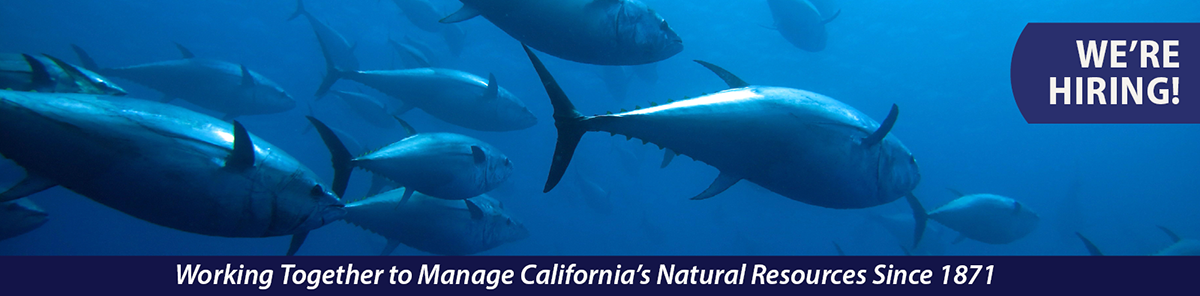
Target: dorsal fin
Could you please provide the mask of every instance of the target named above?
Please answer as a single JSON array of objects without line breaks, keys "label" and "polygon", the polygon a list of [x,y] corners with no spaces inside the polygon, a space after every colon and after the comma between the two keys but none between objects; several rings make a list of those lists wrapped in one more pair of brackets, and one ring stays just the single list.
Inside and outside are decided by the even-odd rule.
[{"label": "dorsal fin", "polygon": [[897,119],[899,110],[898,109],[898,105],[893,104],[890,113],[877,130],[867,138],[862,141],[862,144],[867,147],[870,147],[882,141],[893,127]]},{"label": "dorsal fin", "polygon": [[833,15],[826,19],[822,20],[821,25],[823,25],[827,24],[835,19],[840,15],[841,11],[841,9],[838,9]]},{"label": "dorsal fin", "polygon": [[1165,232],[1172,240],[1172,241],[1176,243],[1181,242],[1182,238],[1176,234],[1176,233],[1164,226],[1159,225],[1161,226],[1156,226]]},{"label": "dorsal fin", "polygon": [[188,59],[195,58],[195,55],[188,49],[182,45],[178,43],[175,43],[175,44],[177,48],[181,53],[181,54],[184,59]]},{"label": "dorsal fin", "polygon": [[237,169],[245,169],[253,166],[255,161],[255,148],[248,133],[241,123],[233,120],[234,129],[233,130],[234,134],[233,149],[230,155],[227,157],[225,167]]},{"label": "dorsal fin", "polygon": [[31,70],[31,81],[32,89],[36,89],[49,86],[53,84],[53,80],[48,71],[45,64],[33,57],[27,54],[22,54],[22,55],[29,66]]},{"label": "dorsal fin", "polygon": [[42,55],[50,60],[54,63],[70,77],[73,83],[79,87],[81,93],[98,94],[103,94],[104,86],[92,80],[85,74],[76,67],[57,58],[43,53]]},{"label": "dorsal fin", "polygon": [[480,15],[479,11],[469,6],[464,5],[464,6],[454,13],[439,20],[440,23],[447,24],[461,22],[475,17]]},{"label": "dorsal fin", "polygon": [[1017,215],[1021,212],[1022,206],[1022,205],[1020,202],[1014,201],[1014,210],[1013,215]]},{"label": "dorsal fin", "polygon": [[698,60],[693,60],[696,62],[704,66],[724,80],[730,88],[739,88],[746,87],[750,85],[740,78],[728,71],[720,67],[710,63],[704,61]]},{"label": "dorsal fin", "polygon": [[397,116],[393,116],[404,129],[407,134],[405,137],[407,137],[412,136],[417,134],[417,131],[412,126],[402,119]]},{"label": "dorsal fin", "polygon": [[240,65],[241,73],[241,84],[247,87],[251,87],[255,85],[255,79],[251,73],[245,65]]},{"label": "dorsal fin", "polygon": [[75,44],[71,44],[72,49],[76,54],[80,60],[81,63],[84,68],[95,72],[101,70],[95,62],[82,48]]},{"label": "dorsal fin", "polygon": [[1094,243],[1080,233],[1076,232],[1077,237],[1081,239],[1084,244],[1090,255],[1095,256],[1103,256],[1103,254]]},{"label": "dorsal fin", "polygon": [[486,90],[483,96],[484,99],[494,99],[498,97],[498,93],[499,89],[496,79],[495,74],[489,73],[488,81],[488,85]]},{"label": "dorsal fin", "polygon": [[956,198],[965,196],[967,195],[958,190],[953,188],[947,188],[947,190],[954,194]]}]

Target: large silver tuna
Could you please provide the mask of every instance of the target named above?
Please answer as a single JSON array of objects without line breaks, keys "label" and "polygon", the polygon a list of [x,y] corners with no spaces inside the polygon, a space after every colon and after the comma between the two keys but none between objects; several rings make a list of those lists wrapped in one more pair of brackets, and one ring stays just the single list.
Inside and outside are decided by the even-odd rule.
[{"label": "large silver tuna", "polygon": [[342,218],[344,211],[339,192],[329,192],[313,172],[282,150],[251,134],[236,121],[231,124],[178,106],[130,98],[74,94],[52,94],[0,91],[0,153],[25,169],[26,178],[0,195],[0,202],[18,199],[55,186],[60,186],[131,216],[159,225],[197,234],[226,237],[267,237],[293,235],[289,256],[296,251],[309,231]]},{"label": "large silver tuna", "polygon": [[962,238],[967,238],[989,244],[1007,244],[1026,236],[1036,228],[1040,220],[1039,216],[1028,207],[1011,198],[993,194],[964,194],[954,191],[958,198],[930,212],[926,215],[918,215],[918,220],[926,217],[960,233]]},{"label": "large silver tuna", "polygon": [[[312,27],[317,39],[322,52],[326,59],[327,73],[335,73],[342,71],[357,71],[359,68],[359,62],[353,53],[356,48],[340,34],[325,23],[315,17],[305,9],[302,0],[297,0],[297,7],[295,11],[288,19],[290,21],[302,15],[305,16]],[[319,98],[325,95],[335,81],[328,74],[314,95]]]},{"label": "large silver tuna", "polygon": [[290,110],[296,106],[296,101],[274,82],[242,65],[214,59],[198,58],[183,46],[176,44],[184,59],[157,62],[124,67],[99,69],[92,58],[78,46],[72,45],[82,62],[84,67],[107,76],[126,79],[154,89],[164,94],[163,103],[179,98],[206,109],[224,113],[223,119],[227,121],[242,115],[255,115],[279,113]]},{"label": "large silver tuna", "polygon": [[[1170,237],[1173,243],[1167,247],[1156,252],[1150,255],[1157,256],[1200,256],[1200,240],[1188,238],[1183,238],[1167,227],[1161,226],[1157,226],[1162,230]],[[1091,256],[1104,256],[1103,252],[1089,239],[1081,234],[1077,232],[1075,234],[1083,243]]]},{"label": "large silver tuna", "polygon": [[507,181],[513,171],[513,165],[506,155],[487,143],[464,135],[451,133],[417,133],[407,123],[400,121],[410,135],[406,138],[358,157],[352,157],[339,138],[328,126],[309,115],[309,120],[317,130],[330,151],[335,173],[334,191],[345,191],[352,168],[358,167],[406,187],[405,198],[419,192],[438,198],[452,200],[464,200],[487,193]]},{"label": "large silver tuna", "polygon": [[415,194],[407,202],[401,203],[404,190],[400,188],[347,204],[345,221],[387,238],[387,244],[380,255],[389,255],[401,244],[429,253],[441,255],[470,255],[489,250],[501,245],[528,238],[529,232],[522,223],[510,216],[504,209],[502,203],[486,195],[469,198],[465,203],[430,197],[422,194]]},{"label": "large silver tuna", "polygon": [[775,21],[774,26],[785,39],[796,47],[809,52],[816,52],[824,50],[828,39],[825,25],[833,20],[840,14],[840,9],[828,18],[822,16],[816,6],[808,0],[767,0]]},{"label": "large silver tuna", "polygon": [[[852,107],[824,95],[792,88],[750,85],[727,71],[706,62],[697,61],[722,77],[731,88],[717,93],[638,110],[606,115],[584,116],[573,105],[545,67],[528,46],[524,48],[542,80],[553,106],[558,138],[548,179],[544,191],[549,192],[561,179],[582,136],[590,130],[635,137],[716,167],[720,172],[713,184],[692,199],[706,199],[719,194],[742,180],[747,180],[785,197],[816,206],[837,209],[858,209],[882,205],[910,195],[921,179],[915,158],[896,136],[889,134],[898,114],[896,105],[881,125]],[[917,222],[916,242],[925,225]]]},{"label": "large silver tuna", "polygon": [[494,75],[490,75],[487,79],[462,71],[438,68],[416,68],[403,70],[342,72],[339,76],[364,84],[403,102],[404,105],[418,108],[443,121],[463,127],[480,131],[510,131],[527,129],[537,124],[537,119],[521,100],[504,88],[499,86]]},{"label": "large silver tuna", "polygon": [[48,214],[27,198],[22,198],[14,201],[0,202],[0,241],[6,240],[29,232],[45,224],[48,220]]},{"label": "large silver tuna", "polygon": [[0,89],[62,93],[80,93],[114,95],[126,95],[125,91],[104,77],[89,70],[68,63],[49,55],[34,56],[26,54],[8,53],[0,53]]},{"label": "large silver tuna", "polygon": [[582,63],[600,65],[640,65],[664,60],[677,54],[683,50],[682,40],[659,14],[639,0],[461,0],[464,7],[441,21],[448,23],[460,22],[481,15],[515,39],[541,51],[559,58]]}]

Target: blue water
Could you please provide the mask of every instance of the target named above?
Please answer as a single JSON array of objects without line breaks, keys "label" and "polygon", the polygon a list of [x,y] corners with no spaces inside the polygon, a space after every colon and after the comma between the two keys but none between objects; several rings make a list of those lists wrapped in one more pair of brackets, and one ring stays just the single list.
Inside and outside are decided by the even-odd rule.
[{"label": "blue water", "polygon": [[[595,114],[723,90],[725,84],[691,60],[701,59],[723,66],[751,83],[808,89],[844,101],[880,121],[894,102],[903,110],[893,131],[917,156],[924,178],[915,193],[930,210],[954,198],[947,187],[970,193],[993,193],[1013,197],[1041,215],[1041,225],[1029,236],[1005,246],[969,241],[944,247],[946,255],[975,254],[1084,255],[1086,251],[1072,233],[1084,232],[1109,255],[1151,254],[1171,243],[1155,226],[1166,225],[1185,237],[1200,237],[1198,192],[1200,127],[1193,125],[1032,125],[1025,123],[1014,102],[1008,80],[1012,47],[1026,22],[1200,22],[1200,1],[818,1],[823,11],[843,10],[839,18],[828,25],[828,47],[819,53],[800,51],[770,29],[771,17],[765,1],[644,0],[667,20],[684,41],[685,51],[658,64],[659,81],[631,80],[627,100],[615,101],[601,79],[602,68],[540,55],[582,113]],[[501,85],[522,99],[539,118],[538,126],[515,132],[477,132],[439,121],[416,109],[404,117],[419,130],[463,133],[491,143],[513,159],[517,170],[505,186],[490,193],[530,229],[532,237],[495,248],[481,255],[602,255],[609,254],[718,255],[833,255],[835,241],[850,255],[901,255],[897,239],[863,217],[867,214],[911,214],[904,200],[865,210],[835,210],[800,204],[744,181],[710,200],[690,201],[716,177],[717,169],[683,156],[662,170],[658,147],[594,132],[585,136],[565,181],[551,193],[542,193],[556,136],[546,93],[518,42],[481,17],[461,23],[468,36],[466,48],[459,59],[443,55],[444,66],[484,76],[493,72]],[[100,66],[115,67],[180,58],[172,42],[182,43],[197,55],[241,63],[275,81],[303,103],[289,112],[238,118],[250,131],[287,151],[326,179],[333,179],[328,153],[315,133],[303,134],[307,101],[325,123],[354,133],[370,149],[402,138],[403,131],[375,128],[360,120],[336,99],[312,100],[325,63],[307,20],[284,21],[295,8],[294,1],[45,1],[5,1],[0,7],[0,52],[47,53],[77,63],[69,44],[84,46]],[[59,187],[30,197],[51,214],[49,223],[32,232],[0,243],[0,255],[276,255],[285,252],[289,237],[236,239],[202,236],[157,226],[123,214]],[[416,29],[390,1],[307,0],[307,9],[358,45],[355,53],[365,69],[394,69],[400,59],[385,40],[409,35],[445,52],[442,36]],[[384,239],[340,221],[314,231],[298,255],[376,255]],[[612,193],[609,213],[583,202],[571,177],[578,170]],[[156,99],[162,94],[129,81],[114,79],[134,97]],[[356,171],[348,196],[362,196],[369,180],[363,171]],[[17,181],[22,173],[6,163],[0,177],[2,189]],[[385,96],[351,81],[340,81],[334,88]],[[448,12],[461,5],[455,0],[433,0]],[[401,245],[396,255],[426,254]]]}]

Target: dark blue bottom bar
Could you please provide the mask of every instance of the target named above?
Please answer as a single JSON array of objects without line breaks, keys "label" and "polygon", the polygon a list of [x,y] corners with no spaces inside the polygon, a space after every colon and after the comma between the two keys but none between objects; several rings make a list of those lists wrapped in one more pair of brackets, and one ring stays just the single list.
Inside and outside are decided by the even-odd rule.
[{"label": "dark blue bottom bar", "polygon": [[0,272],[6,295],[18,295],[111,292],[136,292],[177,295],[250,295],[307,293],[352,295],[347,293],[389,293],[372,295],[402,295],[412,293],[423,295],[566,293],[576,294],[645,293],[766,293],[789,294],[824,293],[964,293],[980,294],[1047,293],[1069,289],[1071,294],[1192,290],[1200,272],[1195,271],[1196,257],[751,257],[393,257],[4,257]]}]

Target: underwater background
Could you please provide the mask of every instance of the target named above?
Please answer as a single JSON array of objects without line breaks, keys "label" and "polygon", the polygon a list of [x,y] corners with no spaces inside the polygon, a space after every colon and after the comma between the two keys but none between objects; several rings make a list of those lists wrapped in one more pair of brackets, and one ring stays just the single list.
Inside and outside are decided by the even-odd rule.
[{"label": "underwater background", "polygon": [[[580,111],[590,116],[724,90],[725,83],[691,60],[698,59],[718,64],[751,83],[811,90],[842,101],[881,121],[893,103],[903,110],[892,133],[904,141],[921,165],[922,180],[915,192],[929,210],[955,198],[948,187],[967,193],[993,193],[1017,199],[1040,215],[1042,221],[1031,235],[1007,245],[991,245],[969,240],[951,245],[956,234],[933,221],[922,244],[931,244],[928,255],[1086,255],[1075,231],[1086,235],[1109,255],[1148,255],[1172,243],[1156,226],[1167,226],[1184,237],[1200,237],[1200,199],[1200,125],[1032,125],[1025,122],[1013,99],[1008,77],[1013,46],[1027,22],[1200,22],[1200,1],[813,1],[825,13],[841,9],[840,17],[827,25],[828,47],[817,53],[794,48],[775,31],[766,1],[642,0],[669,21],[684,43],[684,52],[656,64],[657,79],[606,79],[604,67],[540,55]],[[459,23],[467,35],[463,53],[453,57],[441,35],[416,29],[390,1],[307,0],[306,9],[358,45],[355,52],[365,71],[401,68],[401,58],[386,41],[410,36],[437,49],[441,66],[481,75],[494,74],[501,85],[526,103],[540,121],[533,128],[508,132],[481,132],[451,125],[415,109],[402,116],[418,130],[462,133],[485,141],[505,152],[516,164],[513,175],[504,186],[489,193],[530,230],[529,238],[496,247],[479,255],[835,255],[834,242],[849,255],[903,255],[901,236],[912,232],[894,233],[872,216],[912,217],[905,201],[859,210],[826,209],[790,200],[746,181],[709,200],[687,200],[708,186],[718,170],[683,156],[661,169],[662,152],[656,146],[602,133],[587,133],[561,186],[548,193],[542,193],[556,137],[548,98],[520,43],[481,17]],[[279,84],[301,103],[289,112],[239,117],[249,131],[290,153],[327,180],[333,179],[328,152],[315,132],[305,132],[309,105],[326,124],[351,132],[366,149],[379,147],[405,137],[402,128],[382,129],[366,124],[335,97],[314,101],[313,93],[325,72],[325,62],[308,21],[287,19],[297,4],[290,0],[216,1],[3,1],[0,9],[0,52],[45,53],[76,63],[70,44],[85,47],[102,68],[180,58],[173,41],[188,47],[196,55],[244,64]],[[51,215],[49,222],[34,231],[0,242],[0,255],[281,255],[290,238],[223,238],[191,234],[141,221],[58,187],[29,197]],[[342,221],[314,230],[298,255],[377,255],[385,239]],[[23,176],[21,169],[4,159],[0,166],[0,188],[8,188]],[[158,99],[160,92],[114,77],[135,98]],[[347,198],[362,197],[371,178],[356,170]],[[386,96],[355,82],[342,80],[333,90],[360,91],[384,100]],[[447,14],[462,5],[456,0],[430,0]],[[402,245],[393,255],[427,255]]]}]

